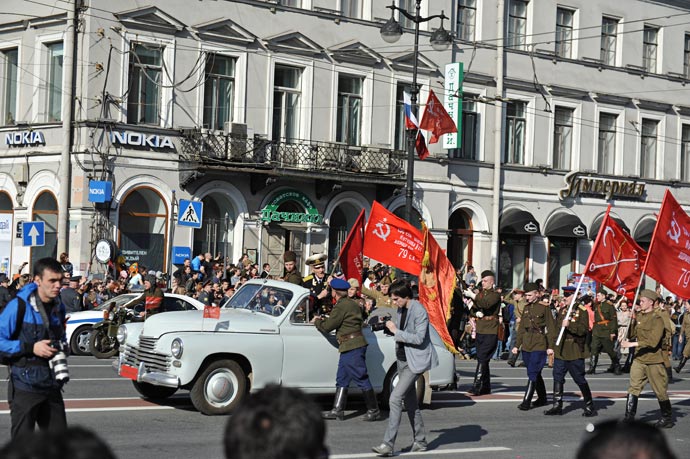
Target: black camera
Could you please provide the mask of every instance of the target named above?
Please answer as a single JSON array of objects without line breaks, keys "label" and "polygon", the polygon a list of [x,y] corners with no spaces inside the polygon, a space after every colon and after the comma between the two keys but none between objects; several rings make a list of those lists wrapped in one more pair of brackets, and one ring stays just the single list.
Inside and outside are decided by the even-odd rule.
[{"label": "black camera", "polygon": [[369,323],[373,332],[380,331],[384,331],[384,333],[388,335],[392,335],[386,327],[386,323],[393,319],[388,315],[383,316],[379,316],[377,321],[373,320]]}]

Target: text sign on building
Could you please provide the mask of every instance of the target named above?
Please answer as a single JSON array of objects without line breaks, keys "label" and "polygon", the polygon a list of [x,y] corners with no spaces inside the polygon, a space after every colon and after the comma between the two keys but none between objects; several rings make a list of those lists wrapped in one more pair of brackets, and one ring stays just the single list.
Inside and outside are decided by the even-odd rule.
[{"label": "text sign on building", "polygon": [[198,229],[202,227],[203,204],[201,201],[195,201],[180,199],[179,202],[179,209],[177,222],[179,226],[185,226]]},{"label": "text sign on building", "polygon": [[645,182],[640,182],[636,180],[627,180],[606,178],[587,176],[583,176],[581,172],[576,171],[572,171],[565,176],[565,187],[559,191],[559,198],[562,200],[569,198],[575,198],[581,195],[596,196],[609,200],[613,198],[642,199],[645,193]]},{"label": "text sign on building", "polygon": [[180,264],[180,265],[184,263],[185,259],[191,259],[191,248],[189,247],[177,246],[173,246],[172,263],[177,265]]},{"label": "text sign on building", "polygon": [[110,133],[110,138],[113,145],[120,145],[152,149],[156,150],[161,149],[174,149],[174,145],[170,137],[153,134],[147,134],[138,132],[126,131],[115,131]]},{"label": "text sign on building", "polygon": [[[323,223],[323,216],[319,214],[318,210],[311,200],[302,192],[292,190],[282,192],[275,196],[273,200],[260,211],[260,220],[266,222],[282,222],[305,223]],[[279,206],[283,203],[288,201],[293,201],[298,203],[305,209],[305,213],[293,212],[286,212],[278,211]]]},{"label": "text sign on building", "polygon": [[5,134],[5,144],[9,146],[24,146],[41,145],[45,145],[45,138],[43,133],[39,131],[19,131],[17,132],[11,132]]},{"label": "text sign on building", "polygon": [[462,102],[463,62],[447,64],[445,68],[445,77],[444,106],[449,115],[455,123],[457,128],[457,133],[443,134],[443,148],[448,149],[460,148],[462,143]]},{"label": "text sign on building", "polygon": [[23,222],[22,229],[22,242],[24,247],[45,246],[45,223],[41,221],[34,221],[32,222]]},{"label": "text sign on building", "polygon": [[89,202],[99,203],[110,202],[112,198],[112,182],[108,181],[98,181],[91,180],[89,183],[89,189],[88,198]]}]

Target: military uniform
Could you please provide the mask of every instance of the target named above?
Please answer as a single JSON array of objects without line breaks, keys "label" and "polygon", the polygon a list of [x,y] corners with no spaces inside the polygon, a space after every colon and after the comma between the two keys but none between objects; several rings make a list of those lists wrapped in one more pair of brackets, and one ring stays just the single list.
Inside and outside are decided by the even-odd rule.
[{"label": "military uniform", "polygon": [[[303,281],[303,277],[299,271],[296,268],[291,271],[284,271],[284,275],[282,276],[282,280],[297,285],[301,286]],[[296,254],[292,251],[286,251],[283,255],[283,259],[284,263],[296,263]]]},{"label": "military uniform", "polygon": [[680,333],[680,336],[685,340],[685,344],[683,350],[683,354],[681,360],[676,368],[676,372],[680,373],[683,368],[690,357],[690,311],[685,311],[684,317]]},{"label": "military uniform", "polygon": [[[347,391],[351,381],[355,382],[358,387],[363,391],[369,414],[378,418],[379,413],[375,393],[369,379],[366,364],[366,350],[368,344],[362,332],[363,320],[359,303],[345,296],[341,296],[331,311],[329,317],[324,319],[318,318],[314,319],[314,326],[324,334],[336,329],[336,338],[339,344],[339,351],[340,355],[336,379],[336,395],[333,410],[324,417],[328,419],[343,419],[343,412],[346,401]],[[343,286],[346,293],[349,284],[341,279],[333,279],[331,286],[340,290]],[[340,282],[345,283],[344,287]]]},{"label": "military uniform", "polygon": [[[524,297],[519,300],[514,299],[511,293],[504,298],[505,303],[513,306],[513,313],[515,321],[510,327],[510,333],[508,350],[511,350],[515,343],[517,332],[521,319],[522,313],[527,303],[526,299]],[[514,367],[519,357],[519,352],[515,354],[510,353],[507,364]]]},{"label": "military uniform", "polygon": [[[331,293],[328,290],[328,286],[326,282],[326,275],[322,273],[322,277],[318,277],[314,272],[302,279],[302,287],[309,289],[315,300],[315,308],[316,314],[328,314],[333,306]],[[306,264],[310,266],[314,269],[325,266],[326,255],[322,254],[311,255],[306,261]],[[326,295],[322,297],[318,297],[326,290]]]},{"label": "military uniform", "polygon": [[367,297],[375,299],[377,306],[385,307],[389,308],[393,308],[393,304],[388,294],[384,294],[377,290],[373,290],[362,286],[361,290],[363,295],[367,296]]},{"label": "military uniform", "polygon": [[[489,362],[496,349],[498,340],[497,338],[499,323],[499,313],[502,299],[499,293],[493,287],[479,291],[474,298],[474,306],[469,314],[476,319],[476,343],[477,365],[473,385],[469,392],[474,395],[491,394],[490,371]],[[495,277],[491,271],[484,271],[481,275],[482,279],[488,276]]]},{"label": "military uniform", "polygon": [[[547,402],[545,385],[541,373],[546,363],[547,349],[553,349],[556,336],[556,328],[550,307],[537,302],[526,304],[522,314],[521,321],[517,333],[516,348],[521,349],[528,376],[528,384],[523,402],[517,407],[522,410],[527,410],[533,407],[544,406]],[[525,292],[536,291],[537,285],[530,283],[525,285]],[[533,404],[531,400],[536,389],[538,398]]]},{"label": "military uniform", "polygon": [[[592,393],[585,377],[585,365],[584,360],[588,353],[586,347],[586,338],[589,329],[587,308],[580,305],[574,305],[569,318],[568,326],[564,329],[560,344],[554,347],[553,384],[553,407],[545,412],[546,415],[562,415],[563,392],[565,381],[565,375],[569,374],[581,390],[585,404],[583,416],[589,417],[595,415]],[[556,327],[560,327],[568,312],[568,307],[563,307],[558,311],[555,321]]]},{"label": "military uniform", "polygon": [[[597,366],[599,353],[603,350],[611,359],[612,363],[609,370],[620,376],[621,372],[618,356],[614,350],[614,340],[618,333],[617,313],[613,305],[607,301],[603,301],[593,305],[594,321],[592,332],[591,349],[590,368],[587,373],[594,374]],[[612,340],[611,335],[615,335]]]}]

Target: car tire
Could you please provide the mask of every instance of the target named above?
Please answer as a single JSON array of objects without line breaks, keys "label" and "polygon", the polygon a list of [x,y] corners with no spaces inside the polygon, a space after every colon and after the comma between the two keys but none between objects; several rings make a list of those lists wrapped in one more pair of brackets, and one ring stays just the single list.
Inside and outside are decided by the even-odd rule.
[{"label": "car tire", "polygon": [[[394,365],[389,371],[384,381],[384,387],[381,396],[381,405],[388,410],[389,407],[389,401],[392,390],[396,385],[398,376],[397,365]],[[425,387],[425,381],[424,374],[421,374],[416,381],[416,387],[415,387],[418,405],[421,409],[423,402]],[[403,403],[403,409],[405,409],[404,402]]]},{"label": "car tire", "polygon": [[118,352],[119,345],[117,341],[112,342],[110,338],[107,335],[107,328],[95,328],[90,332],[89,343],[89,349],[91,354],[98,359],[108,359],[113,356]]},{"label": "car tire", "polygon": [[134,386],[137,391],[143,398],[152,400],[156,400],[165,399],[171,396],[177,392],[177,388],[166,387],[162,386],[157,386],[147,383],[139,383],[135,381],[132,381]]},{"label": "car tire", "polygon": [[193,385],[190,394],[193,405],[197,410],[206,415],[223,415],[231,413],[242,401],[246,394],[247,385],[245,372],[237,362],[227,359],[213,361],[208,364],[198,376]]},{"label": "car tire", "polygon": [[72,334],[70,340],[70,349],[72,355],[79,356],[90,355],[89,340],[90,342],[90,334],[92,329],[92,325],[87,325],[77,328]]}]

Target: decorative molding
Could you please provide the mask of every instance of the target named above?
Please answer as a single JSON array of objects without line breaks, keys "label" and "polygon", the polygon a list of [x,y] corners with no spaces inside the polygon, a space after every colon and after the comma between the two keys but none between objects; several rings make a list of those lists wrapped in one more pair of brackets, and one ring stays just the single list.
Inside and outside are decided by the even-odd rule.
[{"label": "decorative molding", "polygon": [[122,24],[130,28],[137,29],[152,30],[172,34],[182,31],[186,25],[182,23],[153,5],[141,8],[135,9],[113,14]]},{"label": "decorative molding", "polygon": [[294,53],[311,56],[317,56],[323,53],[323,47],[307,37],[299,31],[291,31],[264,38],[263,41],[266,47],[274,51],[290,53]]},{"label": "decorative molding", "polygon": [[57,25],[65,25],[67,22],[67,13],[63,13],[61,14],[51,15],[38,18],[33,18],[28,21],[29,28],[42,28],[49,27]]},{"label": "decorative molding", "polygon": [[382,62],[383,62],[383,57],[357,40],[351,40],[328,48],[328,51],[334,59],[340,62],[345,62],[369,66],[373,66]]},{"label": "decorative molding", "polygon": [[[397,70],[413,72],[414,62],[414,52],[410,51],[396,54],[389,56],[389,59],[393,68]],[[421,72],[431,74],[439,72],[439,70],[435,62],[422,54],[422,53],[418,53],[418,72]]]},{"label": "decorative molding", "polygon": [[250,44],[255,42],[257,37],[230,19],[224,18],[195,25],[190,27],[191,31],[197,34],[201,39],[211,41],[244,44]]}]

